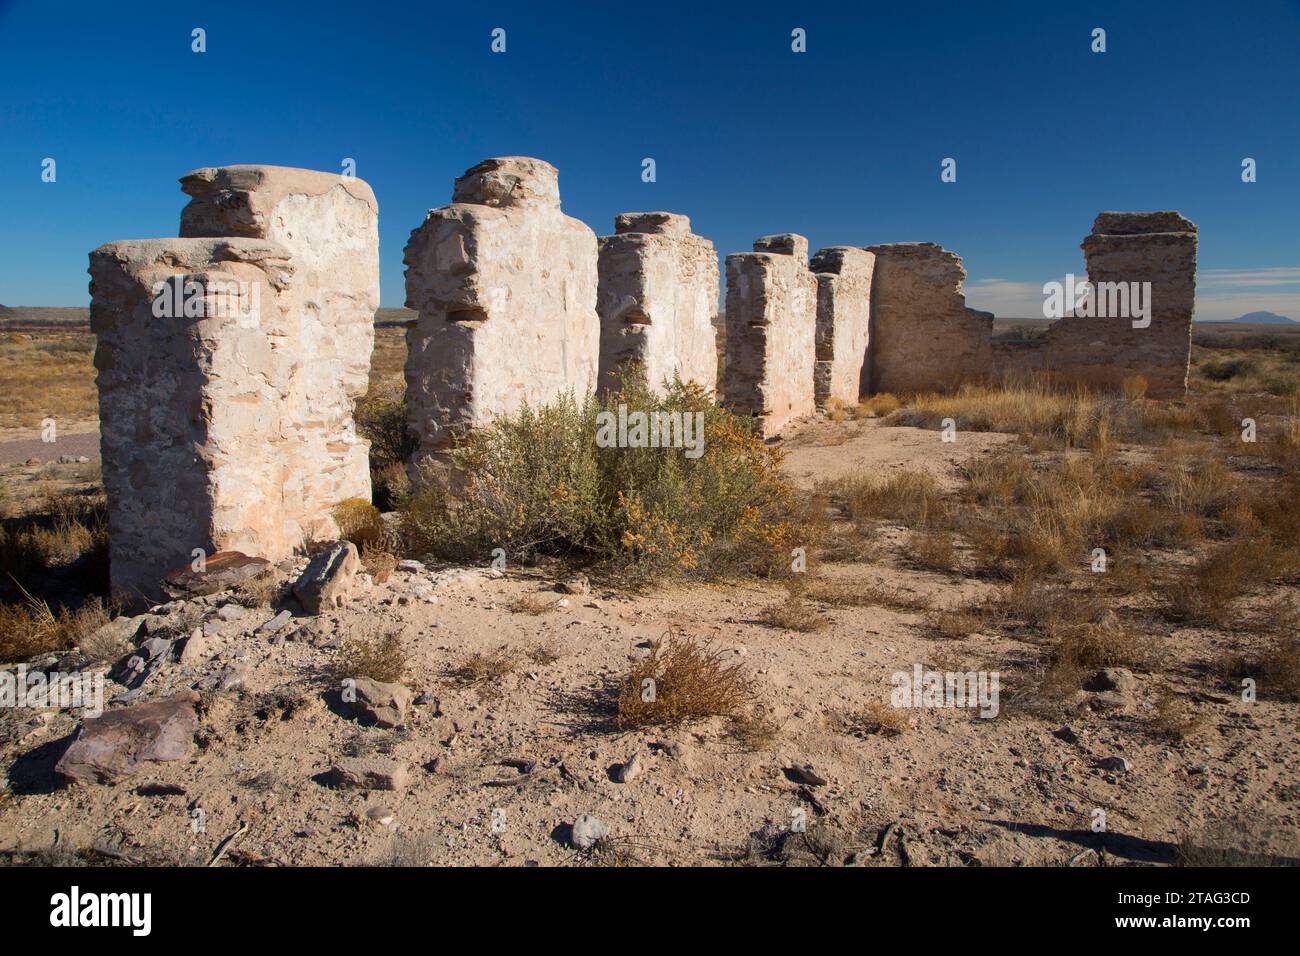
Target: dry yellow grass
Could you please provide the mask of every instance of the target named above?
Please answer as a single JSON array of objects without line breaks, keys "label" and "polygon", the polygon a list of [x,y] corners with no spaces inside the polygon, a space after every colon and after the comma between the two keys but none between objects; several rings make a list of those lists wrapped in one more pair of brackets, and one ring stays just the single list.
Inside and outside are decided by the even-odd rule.
[{"label": "dry yellow grass", "polygon": [[743,719],[754,706],[755,686],[738,663],[725,663],[725,652],[689,636],[671,636],[655,644],[649,656],[633,664],[618,696],[616,724],[622,730],[659,725],[670,725],[715,716]]},{"label": "dry yellow grass", "polygon": [[0,394],[6,398],[0,405],[0,429],[17,429],[34,436],[41,432],[43,419],[54,418],[59,432],[74,433],[94,428],[98,414],[98,401],[93,364],[94,337],[87,329],[51,330],[24,332],[0,332]]},{"label": "dry yellow grass", "polygon": [[369,678],[381,682],[400,682],[407,668],[407,652],[399,634],[395,632],[390,632],[378,637],[354,636],[344,641],[334,660],[334,670],[339,679]]}]

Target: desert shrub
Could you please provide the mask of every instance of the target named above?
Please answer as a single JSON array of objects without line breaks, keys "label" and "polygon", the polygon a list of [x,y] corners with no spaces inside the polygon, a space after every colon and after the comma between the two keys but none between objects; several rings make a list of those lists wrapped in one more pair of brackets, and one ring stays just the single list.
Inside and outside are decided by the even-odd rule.
[{"label": "desert shrub", "polygon": [[763,708],[755,707],[751,711],[732,719],[729,729],[729,734],[740,746],[744,750],[750,752],[769,750],[774,746],[783,724]]},{"label": "desert shrub", "polygon": [[1232,683],[1235,689],[1239,689],[1241,681],[1248,678],[1255,681],[1259,696],[1268,699],[1288,701],[1300,701],[1300,645],[1294,636],[1294,611],[1289,622],[1292,628],[1273,635],[1260,647],[1251,651],[1232,651],[1217,662],[1217,668],[1221,676]]},{"label": "desert shrub", "polygon": [[453,681],[464,686],[476,686],[496,683],[515,671],[520,663],[520,651],[507,645],[503,645],[495,650],[486,653],[476,652],[470,655],[449,673]]},{"label": "desert shrub", "polygon": [[904,593],[898,589],[867,582],[813,578],[809,580],[803,593],[806,598],[834,607],[883,607],[900,611],[921,611],[931,606],[929,600],[921,595]]},{"label": "desert shrub", "polygon": [[897,410],[901,405],[900,399],[890,393],[880,393],[860,400],[854,412],[854,417],[859,419],[885,416]]},{"label": "desert shrub", "polygon": [[400,682],[407,667],[407,652],[399,632],[389,632],[379,636],[358,635],[346,638],[333,660],[333,670],[339,679],[368,678],[385,683]]},{"label": "desert shrub", "polygon": [[384,530],[379,511],[372,503],[359,498],[351,498],[341,502],[333,509],[333,516],[340,529],[340,536],[356,545],[360,549],[382,547],[384,540]]},{"label": "desert shrub", "polygon": [[[699,386],[674,382],[660,396],[638,383],[580,404],[570,397],[519,412],[462,436],[450,453],[454,478],[446,483],[428,466],[402,511],[406,533],[418,549],[453,558],[479,557],[500,546],[510,555],[559,554],[593,561],[609,572],[635,579],[684,573],[706,577],[732,573],[775,574],[788,567],[792,548],[812,549],[826,519],[806,502],[801,502],[780,471],[780,452],[765,445],[750,423],[727,411]],[[703,416],[703,447],[698,457],[688,457],[682,448],[598,447],[603,412],[616,417],[620,404],[630,411]]]},{"label": "desert shrub", "polygon": [[884,478],[867,472],[840,480],[829,487],[832,498],[840,501],[849,518],[858,523],[868,523],[881,520],[895,521],[908,526],[924,527],[935,517],[942,513],[943,499],[937,480],[928,472],[920,470],[904,470]]},{"label": "desert shrub", "polygon": [[905,560],[912,565],[922,569],[942,571],[950,571],[956,568],[958,560],[953,534],[945,530],[925,530],[911,533],[904,550]]},{"label": "desert shrub", "polygon": [[373,467],[407,460],[413,455],[416,445],[414,437],[407,429],[407,412],[404,389],[400,383],[373,383],[363,397],[357,400],[354,411],[354,419],[359,434],[371,443],[370,454]]},{"label": "desert shrub", "polygon": [[1226,381],[1237,377],[1254,373],[1257,367],[1257,363],[1253,359],[1244,357],[1234,357],[1212,359],[1199,365],[1199,371],[1205,377],[1213,381]]},{"label": "desert shrub", "polygon": [[1150,721],[1150,730],[1157,737],[1179,744],[1198,730],[1203,722],[1188,703],[1186,698],[1176,693],[1168,687],[1163,687],[1157,696],[1155,713]]},{"label": "desert shrub", "polygon": [[383,583],[387,581],[397,566],[397,557],[381,547],[364,546],[361,553],[361,561],[364,569],[376,583]]},{"label": "desert shrub", "polygon": [[793,590],[785,600],[776,603],[764,610],[759,617],[760,622],[769,627],[806,633],[822,629],[828,624],[827,620],[798,593]]},{"label": "desert shrub", "polygon": [[940,639],[953,640],[962,639],[980,630],[984,624],[984,617],[979,613],[969,609],[952,609],[933,612],[925,618],[924,627],[928,634]]},{"label": "desert shrub", "polygon": [[109,620],[109,614],[97,599],[88,602],[79,609],[59,608],[56,612],[45,602],[27,594],[22,602],[13,604],[0,604],[0,662],[20,661],[43,653],[66,650],[77,645]]},{"label": "desert shrub", "polygon": [[728,664],[726,653],[690,636],[674,635],[657,642],[647,657],[633,663],[618,695],[616,724],[622,730],[669,725],[716,716],[743,718],[754,704],[755,688],[739,663]]},{"label": "desert shrub", "polygon": [[511,602],[506,608],[513,613],[527,614],[535,616],[551,612],[557,609],[557,599],[543,597],[533,594],[522,595]]},{"label": "desert shrub", "polygon": [[238,585],[235,590],[235,598],[239,604],[252,608],[268,607],[277,601],[281,595],[286,583],[274,570],[267,570]]},{"label": "desert shrub", "polygon": [[1153,654],[1136,633],[1119,623],[1102,624],[1090,623],[1055,624],[1048,629],[1048,638],[1052,641],[1051,654],[1054,663],[1084,670],[1095,670],[1108,667],[1131,666],[1145,667]]},{"label": "desert shrub", "polygon": [[1222,624],[1229,620],[1236,601],[1265,585],[1282,571],[1290,568],[1289,558],[1293,558],[1266,540],[1256,541],[1234,539],[1212,549],[1189,567],[1163,580],[1160,585],[1165,601],[1167,615],[1177,621],[1205,624]]}]

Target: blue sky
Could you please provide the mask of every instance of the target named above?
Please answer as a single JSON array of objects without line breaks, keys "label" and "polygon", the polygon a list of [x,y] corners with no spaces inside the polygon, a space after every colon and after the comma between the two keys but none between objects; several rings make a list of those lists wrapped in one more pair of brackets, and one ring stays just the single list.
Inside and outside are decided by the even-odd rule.
[{"label": "blue sky", "polygon": [[[546,13],[533,4],[315,3],[296,13],[288,3],[59,3],[0,0],[0,302],[10,305],[86,305],[87,252],[108,240],[175,235],[183,200],[176,178],[204,164],[268,163],[338,171],[349,156],[380,199],[382,305],[403,305],[402,247],[428,208],[448,203],[453,178],[485,156],[521,154],[544,158],[559,167],[564,208],[604,235],[621,211],[663,209],[685,213],[722,254],[746,250],[758,234],[795,230],[820,245],[935,240],[964,256],[969,304],[1007,316],[1038,313],[1043,282],[1084,271],[1079,243],[1103,209],[1177,209],[1200,225],[1198,318],[1224,318],[1257,308],[1300,317],[1300,0],[1223,3],[1008,3],[986,10],[972,3],[842,4],[833,12],[794,3],[566,4]],[[791,52],[791,30],[807,30],[807,53]],[[1258,182],[1240,181],[1244,157],[1257,160]],[[957,182],[940,182],[940,163],[957,159]],[[506,29],[506,53],[491,53],[491,30]],[[1093,28],[1106,29],[1107,52],[1090,51]],[[190,51],[194,27],[206,30],[207,53]],[[641,182],[643,158],[655,158],[657,182]],[[57,181],[40,180],[45,157],[57,160]]]}]

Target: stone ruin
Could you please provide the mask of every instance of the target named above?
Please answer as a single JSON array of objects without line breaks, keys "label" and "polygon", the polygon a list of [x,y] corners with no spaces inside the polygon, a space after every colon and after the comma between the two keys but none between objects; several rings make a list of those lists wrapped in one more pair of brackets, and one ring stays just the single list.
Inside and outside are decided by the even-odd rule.
[{"label": "stone ruin", "polygon": [[675,377],[715,389],[717,373],[717,333],[712,321],[719,298],[719,263],[712,242],[691,233],[689,217],[665,212],[621,213],[615,220],[615,235],[599,238],[597,309],[601,323],[598,385],[603,389],[616,385],[630,364],[643,368],[645,383],[658,392]]},{"label": "stone ruin", "polygon": [[872,283],[875,261],[874,253],[848,246],[833,246],[818,251],[811,259],[810,267],[817,281],[816,341],[816,360],[814,370],[814,396],[816,407],[825,409],[830,401],[854,406],[870,389],[868,354]]},{"label": "stone ruin", "polygon": [[993,369],[991,341],[993,314],[967,308],[961,288],[967,275],[959,256],[933,243],[910,242],[868,246],[866,250],[875,254],[870,323],[870,389],[874,392],[904,393],[951,387],[962,382],[980,382],[990,379]]},{"label": "stone ruin", "polygon": [[345,498],[370,498],[367,443],[355,435],[352,404],[366,390],[379,292],[377,204],[369,186],[356,178],[271,166],[239,166],[193,171],[180,181],[192,199],[181,215],[181,238],[112,242],[90,253],[91,326],[96,335],[102,460],[108,502],[112,591],[125,598],[155,597],[164,574],[193,561],[195,552],[244,551],[272,561],[282,560],[310,541],[338,536],[332,509]]},{"label": "stone ruin", "polygon": [[580,400],[595,389],[601,328],[597,313],[597,240],[591,228],[561,212],[557,169],[546,162],[525,157],[486,159],[455,180],[452,205],[430,210],[423,224],[413,231],[405,250],[407,305],[419,314],[407,333],[408,355],[405,369],[409,427],[418,443],[414,461],[445,451],[455,432],[571,392]]},{"label": "stone ruin", "polygon": [[1104,284],[1150,283],[1149,318],[1134,320],[1126,314],[1087,317],[1068,314],[1050,326],[1043,344],[1043,366],[1053,378],[1101,386],[1115,386],[1128,377],[1140,375],[1148,381],[1147,395],[1162,399],[1185,395],[1190,361],[1198,227],[1176,212],[1103,212],[1097,216],[1090,235],[1082,242],[1088,279],[1106,304],[1106,312],[1128,312],[1111,306],[1121,295],[1126,299],[1128,289]]},{"label": "stone ruin", "polygon": [[[355,434],[352,404],[366,390],[378,300],[377,205],[370,187],[355,178],[270,165],[198,169],[180,180],[191,200],[182,213],[180,238],[110,242],[89,255],[104,477],[108,497],[112,588],[120,597],[156,597],[160,578],[204,553],[240,551],[268,561],[282,561],[309,543],[338,536],[333,510],[346,498],[369,499],[368,445]],[[580,401],[633,361],[644,368],[651,388],[674,376],[709,386],[715,381],[718,269],[712,243],[693,234],[685,215],[625,212],[604,239],[560,210],[557,171],[539,159],[487,159],[456,180],[451,205],[430,211],[405,248],[407,304],[420,314],[408,331],[407,390],[409,425],[419,442],[412,464],[444,451],[456,430],[570,393]],[[1136,328],[1128,316],[1062,318],[1038,344],[993,350],[990,314],[965,307],[961,259],[931,242],[824,248],[809,263],[807,239],[793,234],[766,236],[726,260],[724,401],[770,437],[833,402],[851,403],[866,393],[928,390],[1025,371],[1096,384],[1142,374],[1153,397],[1182,395],[1189,361],[1197,228],[1177,213],[1106,213],[1099,215],[1083,246],[1092,283],[1151,283],[1150,323]]]},{"label": "stone ruin", "polygon": [[735,413],[754,417],[764,438],[777,435],[787,424],[815,413],[814,378],[818,284],[807,263],[808,239],[797,234],[779,234],[756,239],[753,252],[726,256],[726,353],[724,401]]}]

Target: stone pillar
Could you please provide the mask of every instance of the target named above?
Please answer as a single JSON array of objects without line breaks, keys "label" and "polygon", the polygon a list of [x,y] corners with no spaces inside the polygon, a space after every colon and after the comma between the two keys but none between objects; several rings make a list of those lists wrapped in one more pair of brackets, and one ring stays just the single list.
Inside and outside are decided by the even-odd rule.
[{"label": "stone pillar", "polygon": [[369,444],[356,434],[353,416],[355,401],[367,392],[374,339],[374,315],[379,303],[378,206],[370,186],[358,178],[310,170],[271,166],[236,166],[195,170],[181,179],[182,189],[193,198],[181,213],[182,237],[248,236],[277,242],[290,252],[295,265],[297,309],[288,334],[298,357],[284,384],[287,419],[297,444],[284,489],[286,507],[298,507],[323,538],[337,532],[329,515],[340,501],[355,497],[370,501]]},{"label": "stone pillar", "polygon": [[836,246],[820,249],[812,258],[810,267],[817,281],[816,355],[814,389],[816,405],[822,409],[831,399],[853,406],[869,391],[868,345],[871,288],[875,261],[874,253],[852,247]]},{"label": "stone pillar", "polygon": [[155,599],[163,574],[192,562],[192,551],[238,550],[275,561],[288,557],[309,530],[285,512],[284,487],[296,435],[285,414],[284,391],[288,364],[281,352],[296,324],[295,270],[289,251],[264,239],[160,239],[109,243],[90,253],[91,325],[96,335],[102,465],[109,515],[110,570],[113,594],[129,599]]},{"label": "stone pillar", "polygon": [[579,401],[595,389],[601,328],[597,314],[597,241],[591,228],[561,213],[557,170],[548,163],[527,157],[485,159],[455,181],[452,205],[431,210],[423,224],[413,231],[405,250],[407,306],[418,311],[420,317],[408,331],[406,375],[409,425],[418,442],[415,461],[445,449],[455,429],[484,424],[529,404],[540,405],[571,391]]},{"label": "stone pillar", "polygon": [[738,414],[754,416],[764,437],[776,436],[788,424],[815,411],[813,374],[816,354],[817,281],[807,267],[807,239],[796,234],[765,236],[754,242],[754,252],[727,256],[725,402]]},{"label": "stone pillar", "polygon": [[182,238],[110,243],[90,253],[92,327],[96,333],[102,457],[110,525],[110,570],[113,592],[127,598],[155,598],[162,575],[191,562],[193,551],[237,550],[276,562],[305,544],[339,534],[332,511],[344,498],[369,498],[368,445],[354,434],[353,402],[366,390],[378,293],[377,205],[364,181],[329,174],[262,165],[195,170],[181,180],[192,200],[182,214]]},{"label": "stone pillar", "polygon": [[713,243],[691,233],[688,216],[663,212],[621,214],[615,218],[615,235],[599,238],[599,281],[597,307],[601,322],[599,384],[603,389],[618,382],[620,367],[637,362],[644,368],[645,380],[657,392],[677,375],[684,382],[696,382],[712,390],[716,387],[717,335],[712,320],[719,298],[719,267]]},{"label": "stone pillar", "polygon": [[966,275],[960,257],[933,243],[896,243],[866,247],[876,255],[872,286],[870,333],[870,391],[902,393],[950,388],[964,382],[987,382],[992,373],[992,314],[967,308],[962,288]]},{"label": "stone pillar", "polygon": [[[1128,377],[1141,374],[1147,381],[1149,397],[1174,398],[1185,395],[1190,359],[1198,236],[1196,225],[1174,211],[1137,213],[1103,212],[1096,217],[1091,234],[1082,243],[1089,281],[1094,288],[1092,315],[1066,315],[1047,329],[1045,365],[1055,379],[1097,386],[1115,386]],[[1133,283],[1139,284],[1138,294],[1150,309],[1146,319],[1134,316]],[[1148,293],[1141,283],[1150,283]]]}]

